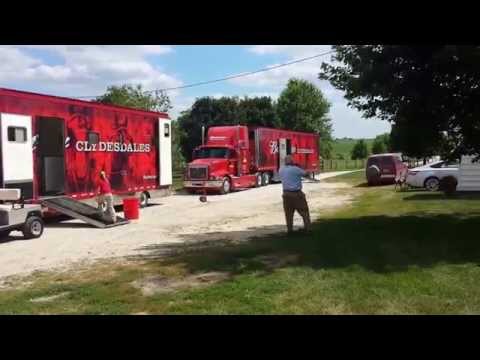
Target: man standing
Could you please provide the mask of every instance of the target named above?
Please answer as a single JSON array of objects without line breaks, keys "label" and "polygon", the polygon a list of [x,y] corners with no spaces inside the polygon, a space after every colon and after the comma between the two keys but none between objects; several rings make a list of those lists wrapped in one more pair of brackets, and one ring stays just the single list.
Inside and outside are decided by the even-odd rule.
[{"label": "man standing", "polygon": [[285,165],[280,168],[279,173],[283,189],[283,203],[286,219],[288,234],[293,233],[293,220],[295,209],[302,216],[304,224],[305,231],[309,231],[311,222],[310,219],[309,210],[305,195],[302,191],[302,177],[307,177],[307,172],[302,169],[295,164],[294,163],[292,157],[289,155],[285,157]]},{"label": "man standing", "polygon": [[98,193],[97,201],[100,209],[103,213],[103,206],[106,202],[106,211],[109,217],[114,224],[116,221],[116,214],[113,203],[113,196],[110,183],[104,171],[100,171],[100,180],[97,193]]}]

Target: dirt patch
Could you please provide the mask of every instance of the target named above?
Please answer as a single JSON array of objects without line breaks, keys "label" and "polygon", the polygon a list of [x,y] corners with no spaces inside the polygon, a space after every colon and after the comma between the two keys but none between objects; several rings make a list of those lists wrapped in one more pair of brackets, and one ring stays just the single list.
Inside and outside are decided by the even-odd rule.
[{"label": "dirt patch", "polygon": [[44,303],[51,302],[60,298],[62,298],[67,296],[71,293],[69,292],[64,292],[54,295],[41,297],[35,298],[30,300],[30,302],[37,303]]},{"label": "dirt patch", "polygon": [[143,279],[133,282],[131,285],[140,290],[144,296],[150,296],[158,294],[170,293],[181,290],[203,287],[211,285],[229,279],[231,275],[225,272],[209,272],[200,274],[192,275],[180,279],[170,278],[169,277],[156,275],[147,277]]},{"label": "dirt patch", "polygon": [[274,269],[283,267],[287,265],[291,265],[295,264],[299,262],[299,255],[294,255],[292,254],[288,255],[284,255],[279,254],[275,255],[264,255],[255,257],[254,260],[259,262],[265,265],[267,269]]}]

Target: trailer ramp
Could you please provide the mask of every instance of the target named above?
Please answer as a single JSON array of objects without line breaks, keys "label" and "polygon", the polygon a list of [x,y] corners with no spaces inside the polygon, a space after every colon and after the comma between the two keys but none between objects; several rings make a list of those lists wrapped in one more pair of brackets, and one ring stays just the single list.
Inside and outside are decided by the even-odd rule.
[{"label": "trailer ramp", "polygon": [[129,223],[129,221],[118,216],[116,222],[112,223],[100,213],[97,208],[65,196],[61,197],[45,198],[41,200],[42,205],[43,205],[58,212],[76,219],[78,219],[98,228],[108,228]]}]

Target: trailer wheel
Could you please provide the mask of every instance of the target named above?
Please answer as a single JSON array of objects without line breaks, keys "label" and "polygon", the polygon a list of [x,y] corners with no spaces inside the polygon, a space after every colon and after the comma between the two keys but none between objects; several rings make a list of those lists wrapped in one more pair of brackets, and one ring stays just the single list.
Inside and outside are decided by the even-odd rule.
[{"label": "trailer wheel", "polygon": [[263,184],[263,177],[262,173],[258,173],[257,172],[256,177],[255,187],[261,187]]},{"label": "trailer wheel", "polygon": [[139,201],[140,208],[146,208],[148,206],[149,202],[149,197],[147,193],[145,192],[143,192],[140,194]]},{"label": "trailer wheel", "polygon": [[220,192],[222,195],[227,194],[231,191],[231,183],[229,178],[227,177],[226,176],[223,180],[222,187],[220,188]]},{"label": "trailer wheel", "polygon": [[262,185],[265,186],[269,185],[270,183],[270,174],[268,172],[264,172],[262,175]]},{"label": "trailer wheel", "polygon": [[36,216],[30,216],[26,221],[23,228],[22,232],[24,236],[25,239],[29,239],[38,238],[43,234],[44,227],[44,223],[42,219],[40,217]]}]

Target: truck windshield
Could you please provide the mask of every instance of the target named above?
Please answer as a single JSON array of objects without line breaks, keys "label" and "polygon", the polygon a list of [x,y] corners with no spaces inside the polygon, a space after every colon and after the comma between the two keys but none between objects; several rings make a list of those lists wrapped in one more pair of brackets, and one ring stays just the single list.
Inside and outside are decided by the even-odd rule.
[{"label": "truck windshield", "polygon": [[226,148],[203,148],[195,150],[194,154],[194,158],[196,159],[211,158],[228,158],[229,154],[229,150]]}]

